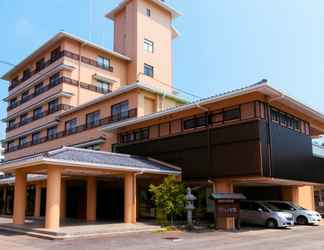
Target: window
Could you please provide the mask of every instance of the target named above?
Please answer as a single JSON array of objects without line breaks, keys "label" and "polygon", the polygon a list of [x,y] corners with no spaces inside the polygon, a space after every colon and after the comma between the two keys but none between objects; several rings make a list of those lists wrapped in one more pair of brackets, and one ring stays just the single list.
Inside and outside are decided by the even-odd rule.
[{"label": "window", "polygon": [[59,84],[60,82],[59,83],[60,79],[60,73],[58,73],[60,72],[56,73],[50,77],[49,81],[50,87],[53,87]]},{"label": "window", "polygon": [[77,132],[76,131],[77,123],[77,119],[75,118],[73,119],[72,119],[66,122],[65,125],[65,130],[67,133],[68,134]]},{"label": "window", "polygon": [[48,112],[51,113],[57,112],[59,107],[59,100],[57,99],[54,100],[49,102],[48,105]]},{"label": "window", "polygon": [[272,205],[280,209],[280,210],[295,211],[296,209],[294,207],[287,203],[281,202],[266,202],[269,203],[271,205]]},{"label": "window", "polygon": [[39,144],[41,141],[40,134],[41,136],[40,132],[35,132],[37,133],[33,133],[32,136],[32,143],[35,144]]},{"label": "window", "polygon": [[143,128],[138,130],[137,130],[130,133],[123,134],[119,136],[120,143],[129,143],[137,141],[145,140],[149,138],[149,128]]},{"label": "window", "polygon": [[9,103],[11,107],[16,107],[17,105],[17,98],[13,98],[11,99],[10,99]]},{"label": "window", "polygon": [[223,120],[225,121],[229,121],[233,120],[240,119],[241,115],[240,113],[240,109],[239,108],[235,108],[235,109],[228,110],[223,112]]},{"label": "window", "polygon": [[86,121],[87,127],[93,127],[99,125],[100,117],[100,112],[98,111],[94,112],[93,112],[86,115]]},{"label": "window", "polygon": [[154,43],[151,41],[147,39],[144,39],[144,49],[146,52],[153,53],[154,51]]},{"label": "window", "polygon": [[97,80],[96,87],[98,88],[96,89],[103,93],[109,93],[110,91],[110,84],[107,82],[101,80]]},{"label": "window", "polygon": [[146,11],[146,15],[149,17],[151,17],[151,9],[147,8]]},{"label": "window", "polygon": [[51,62],[53,62],[57,60],[61,57],[61,48],[59,47],[57,48],[51,52]]},{"label": "window", "polygon": [[33,118],[35,119],[39,119],[43,117],[42,107],[37,107],[39,108],[35,108],[33,112]]},{"label": "window", "polygon": [[279,122],[280,118],[280,114],[277,110],[271,109],[271,117],[272,121]]},{"label": "window", "polygon": [[184,129],[191,129],[199,127],[206,126],[208,125],[208,116],[201,116],[201,117],[189,119],[184,121]]},{"label": "window", "polygon": [[36,84],[34,90],[34,95],[36,96],[42,93],[42,89],[44,84],[43,83],[43,82]]},{"label": "window", "polygon": [[45,68],[45,59],[43,58],[39,60],[36,62],[36,72],[40,72],[41,70]]},{"label": "window", "polygon": [[154,67],[147,64],[144,64],[144,75],[148,76],[153,78],[154,76]]},{"label": "window", "polygon": [[23,71],[23,75],[22,79],[23,81],[28,79],[29,77],[30,79],[31,74],[31,70],[32,69],[28,68]]},{"label": "window", "polygon": [[8,121],[8,128],[15,128],[15,125],[16,119],[12,119]]},{"label": "window", "polygon": [[54,126],[47,129],[47,137],[49,140],[54,139],[56,138],[57,128],[57,126]]},{"label": "window", "polygon": [[19,146],[21,147],[25,146],[28,142],[27,140],[27,136],[23,136],[19,138]]},{"label": "window", "polygon": [[129,108],[128,105],[128,101],[124,101],[124,102],[119,103],[112,106],[111,109],[112,120],[115,121],[121,120],[127,118],[128,118],[128,112]]},{"label": "window", "polygon": [[97,66],[98,66],[104,69],[109,69],[110,65],[110,60],[108,58],[100,56],[98,56],[96,60]]},{"label": "window", "polygon": [[21,97],[21,101],[24,102],[28,101],[28,99],[27,99],[29,94],[29,90],[28,90],[24,92],[23,92]]},{"label": "window", "polygon": [[14,149],[15,147],[15,141],[11,141],[7,143],[7,149],[10,151]]},{"label": "window", "polygon": [[24,125],[28,123],[28,113],[25,113],[21,115],[20,118],[20,124],[23,125]]}]

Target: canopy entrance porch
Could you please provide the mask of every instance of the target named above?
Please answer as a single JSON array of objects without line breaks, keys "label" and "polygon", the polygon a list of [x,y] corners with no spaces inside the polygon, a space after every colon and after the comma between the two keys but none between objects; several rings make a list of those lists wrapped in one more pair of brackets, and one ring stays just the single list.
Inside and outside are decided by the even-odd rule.
[{"label": "canopy entrance porch", "polygon": [[[118,154],[99,152],[88,150],[69,148],[64,148],[60,150],[49,152],[45,155],[13,162],[9,162],[2,166],[2,170],[6,172],[10,172],[15,174],[13,210],[13,223],[16,225],[22,225],[25,223],[28,179],[28,175],[32,174],[45,177],[43,180],[34,181],[35,186],[34,213],[34,217],[40,217],[42,213],[42,207],[45,208],[45,229],[55,229],[60,228],[60,221],[68,215],[73,215],[77,218],[83,218],[89,222],[93,222],[97,220],[97,215],[102,216],[102,210],[108,209],[111,213],[116,212],[118,217],[125,223],[136,223],[138,215],[138,179],[143,183],[158,183],[166,175],[180,175],[181,173],[177,168],[151,159]],[[44,204],[44,194],[42,200],[42,190],[46,189],[45,206]],[[80,209],[77,212],[75,208]]]}]

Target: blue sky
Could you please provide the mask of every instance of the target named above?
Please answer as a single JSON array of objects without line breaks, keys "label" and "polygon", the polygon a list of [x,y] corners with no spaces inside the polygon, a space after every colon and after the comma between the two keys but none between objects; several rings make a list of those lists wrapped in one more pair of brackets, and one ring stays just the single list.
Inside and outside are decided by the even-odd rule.
[{"label": "blue sky", "polygon": [[[273,0],[269,1],[253,0],[165,0],[172,5],[184,15],[176,20],[175,25],[182,35],[174,43],[174,85],[203,97],[248,85],[256,82],[264,78],[268,79],[273,86],[282,90],[320,111],[324,113],[324,80],[324,0]],[[89,25],[89,0],[0,0],[0,29],[1,33],[0,46],[0,60],[5,60],[16,64],[56,33],[63,30],[87,39],[92,29],[92,41],[112,49],[113,27],[111,22],[104,18],[104,14],[119,3],[119,0],[93,0],[92,25]],[[7,97],[7,82],[0,81],[0,99]],[[1,118],[5,117],[6,103],[1,102],[0,111]],[[0,74],[5,73],[11,67],[0,64]],[[5,125],[1,124],[0,129],[0,138],[3,138]]]}]

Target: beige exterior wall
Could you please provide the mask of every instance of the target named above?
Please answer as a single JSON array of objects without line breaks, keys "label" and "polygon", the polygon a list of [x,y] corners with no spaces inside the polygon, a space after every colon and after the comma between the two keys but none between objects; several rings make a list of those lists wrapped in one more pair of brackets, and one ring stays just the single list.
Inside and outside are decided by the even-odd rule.
[{"label": "beige exterior wall", "polygon": [[[133,59],[128,68],[128,82],[130,83],[138,80],[145,83],[151,83],[168,86],[172,85],[172,33],[171,24],[172,18],[170,13],[150,1],[144,0],[135,0],[129,2],[124,9],[117,14],[115,20],[115,50],[128,56]],[[144,71],[144,63],[148,64],[154,67],[154,78],[147,77],[143,75]],[[144,38],[154,42],[154,53],[151,53],[144,51]],[[146,14],[147,9],[151,9],[151,15],[149,18]]]},{"label": "beige exterior wall", "polygon": [[293,202],[302,207],[311,210],[315,210],[314,190],[314,186],[309,185],[311,186],[292,186],[282,187],[282,194],[283,200]]}]

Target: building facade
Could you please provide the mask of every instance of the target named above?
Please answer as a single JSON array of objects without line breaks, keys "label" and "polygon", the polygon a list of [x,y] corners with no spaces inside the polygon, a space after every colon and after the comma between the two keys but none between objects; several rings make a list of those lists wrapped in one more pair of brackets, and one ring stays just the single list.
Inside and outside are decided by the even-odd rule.
[{"label": "building facade", "polygon": [[[182,179],[191,186],[222,192],[240,191],[252,198],[259,199],[267,193],[267,198],[291,200],[308,208],[314,208],[314,186],[324,182],[322,159],[312,154],[312,138],[324,133],[324,116],[281,92],[269,86],[265,80],[248,87],[190,103],[180,96],[173,86],[172,77],[172,41],[179,35],[171,22],[181,14],[160,0],[125,0],[105,16],[114,22],[114,51],[109,51],[97,45],[64,32],[60,32],[2,77],[9,82],[8,106],[6,139],[2,142],[5,147],[5,161],[2,165],[2,171],[15,174],[15,179],[2,181],[3,212],[13,214],[14,224],[23,224],[26,214],[37,217],[45,216],[45,228],[57,230],[63,218],[76,218],[91,221],[102,219],[122,219],[127,223],[135,223],[137,218],[153,216],[147,186],[151,183],[157,183],[166,175],[182,175]],[[225,228],[231,227],[233,221],[227,219],[219,222]],[[117,204],[112,206],[104,200],[107,196]]]}]

